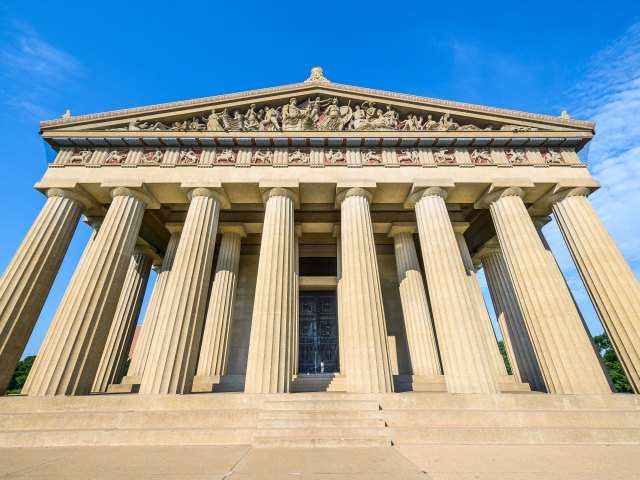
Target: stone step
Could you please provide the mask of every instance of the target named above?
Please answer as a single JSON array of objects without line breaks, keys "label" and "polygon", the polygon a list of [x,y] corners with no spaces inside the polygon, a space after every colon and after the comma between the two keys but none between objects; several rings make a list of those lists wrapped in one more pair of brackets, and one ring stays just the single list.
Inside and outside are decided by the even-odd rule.
[{"label": "stone step", "polygon": [[289,427],[277,428],[263,428],[256,430],[255,437],[261,437],[265,436],[274,437],[289,437],[293,438],[300,437],[333,437],[337,438],[346,437],[360,437],[369,438],[388,437],[388,432],[384,425],[380,425],[375,427],[324,427],[302,428]]},{"label": "stone step", "polygon": [[114,412],[49,413],[29,414],[0,415],[0,430],[33,430],[37,429],[52,430],[93,429],[122,428],[120,429],[188,428],[251,428],[255,426],[258,416],[258,410],[220,410],[194,410],[186,414],[182,411]]},{"label": "stone step", "polygon": [[263,418],[259,418],[257,422],[257,427],[260,431],[262,429],[285,428],[308,429],[331,428],[385,428],[385,421],[381,418],[335,418],[330,414],[322,418],[281,418],[275,419]]},{"label": "stone step", "polygon": [[95,445],[105,446],[126,445],[251,445],[254,428],[202,429],[183,429],[135,429],[85,430],[77,429],[72,432],[66,430],[0,431],[0,448],[18,447],[90,446]]},{"label": "stone step", "polygon": [[331,436],[327,437],[317,436],[319,437],[304,437],[290,438],[278,436],[274,437],[264,436],[254,438],[252,446],[255,448],[324,448],[357,447],[367,448],[376,447],[387,447],[391,446],[391,441],[387,438],[342,437],[336,438]]},{"label": "stone step", "polygon": [[599,444],[640,445],[640,429],[634,428],[532,428],[499,428],[495,426],[483,428],[387,428],[394,444],[496,444],[544,444],[548,445],[557,444]]},{"label": "stone step", "polygon": [[560,395],[546,394],[534,392],[525,394],[500,393],[496,394],[435,394],[406,392],[408,393],[380,395],[377,399],[383,410],[413,409],[462,410],[492,410],[497,411],[520,410],[556,410],[611,411],[621,410],[640,411],[640,395],[622,394],[600,395]]},{"label": "stone step", "polygon": [[546,428],[550,427],[567,428],[577,427],[584,428],[640,428],[640,414],[636,411],[554,411],[512,410],[508,411],[476,410],[411,409],[409,410],[383,410],[383,418],[390,427],[443,428],[451,427],[490,428],[503,426],[529,428]]},{"label": "stone step", "polygon": [[328,417],[336,419],[382,419],[382,412],[379,410],[318,410],[262,410],[259,414],[259,419],[324,419]]},{"label": "stone step", "polygon": [[287,411],[296,410],[379,410],[379,403],[374,400],[344,400],[340,399],[336,400],[296,399],[288,399],[286,400],[274,400],[266,401],[263,405],[263,410],[285,410]]}]

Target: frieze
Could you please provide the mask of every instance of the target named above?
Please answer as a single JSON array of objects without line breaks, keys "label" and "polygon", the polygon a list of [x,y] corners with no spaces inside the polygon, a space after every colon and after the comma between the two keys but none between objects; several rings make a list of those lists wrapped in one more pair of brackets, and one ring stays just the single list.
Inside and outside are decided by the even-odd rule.
[{"label": "frieze", "polygon": [[373,148],[350,147],[344,148],[327,147],[319,148],[273,147],[241,149],[225,148],[169,148],[143,149],[139,148],[110,150],[104,149],[62,149],[54,162],[55,166],[72,165],[85,166],[116,165],[127,166],[140,165],[168,167],[183,166],[269,166],[280,167],[289,165],[308,166],[439,166],[455,165],[462,166],[487,165],[508,166],[529,165],[540,166],[563,165],[575,165],[581,163],[574,150],[569,149],[483,148],[473,149],[456,147]]},{"label": "frieze", "polygon": [[388,131],[417,132],[490,131],[523,132],[538,131],[535,127],[506,124],[502,125],[489,124],[482,126],[460,123],[448,112],[437,117],[421,112],[408,112],[403,116],[390,105],[381,106],[370,100],[366,100],[361,103],[352,105],[350,100],[345,104],[336,97],[324,98],[318,96],[299,103],[296,97],[291,97],[287,103],[275,106],[267,104],[260,107],[252,103],[247,110],[225,108],[221,110],[213,109],[202,115],[171,122],[155,120],[142,120],[138,118],[131,120],[128,125],[107,129],[113,131],[220,132],[319,131]]}]

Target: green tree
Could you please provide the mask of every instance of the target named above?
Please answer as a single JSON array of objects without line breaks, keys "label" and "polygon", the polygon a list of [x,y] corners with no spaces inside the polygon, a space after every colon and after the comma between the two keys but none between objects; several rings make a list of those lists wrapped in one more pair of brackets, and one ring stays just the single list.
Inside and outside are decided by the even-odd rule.
[{"label": "green tree", "polygon": [[505,364],[507,372],[509,375],[513,375],[512,370],[506,351],[504,343],[501,339],[500,341],[498,341],[499,350],[501,354]]},{"label": "green tree", "polygon": [[19,392],[23,387],[35,359],[35,356],[28,356],[19,362],[16,368],[12,378],[9,384],[7,389],[7,393]]},{"label": "green tree", "polygon": [[594,336],[594,341],[603,359],[604,364],[608,371],[611,377],[615,387],[618,392],[632,392],[632,388],[620,363],[612,347],[608,338],[604,332],[600,335]]}]

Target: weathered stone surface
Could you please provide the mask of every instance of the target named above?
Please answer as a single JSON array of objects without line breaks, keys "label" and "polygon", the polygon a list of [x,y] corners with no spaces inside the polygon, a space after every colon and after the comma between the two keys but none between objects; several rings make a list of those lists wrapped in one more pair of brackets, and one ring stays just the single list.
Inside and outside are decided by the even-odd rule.
[{"label": "weathered stone surface", "polygon": [[106,392],[109,385],[120,383],[140,312],[153,260],[154,253],[147,247],[140,248],[136,247],[128,268],[119,300],[92,388],[93,392]]},{"label": "weathered stone surface", "polygon": [[445,203],[446,193],[441,187],[431,187],[417,192],[412,200],[415,204],[417,222],[425,269],[425,273],[435,327],[440,349],[440,354],[448,391],[452,393],[481,393],[496,392],[498,387],[493,364],[484,343],[477,313],[477,302],[471,297],[468,279]]},{"label": "weathered stone surface", "polygon": [[350,188],[340,193],[338,198],[341,210],[341,280],[344,284],[341,291],[345,299],[343,310],[347,324],[343,329],[346,339],[347,388],[350,393],[365,393],[392,392],[393,388],[387,341],[387,337],[379,275],[370,212],[371,192],[363,188]]},{"label": "weathered stone surface", "polygon": [[118,187],[111,192],[113,199],[98,233],[86,255],[76,269],[38,354],[23,390],[27,395],[82,395],[90,392],[113,319],[141,223],[146,204],[150,201],[147,195],[128,188]]},{"label": "weathered stone surface", "polygon": [[522,189],[513,187],[497,190],[483,199],[484,204],[489,206],[499,240],[528,330],[543,374],[548,393],[611,393],[610,387],[588,332],[578,312],[557,264],[549,258],[522,200],[524,193]]},{"label": "weathered stone surface", "polygon": [[27,343],[54,281],[75,230],[84,206],[84,199],[72,191],[60,189],[51,189],[47,192],[48,198],[42,210],[15,254],[0,280],[0,393],[4,392],[10,380]]},{"label": "weathered stone surface", "polygon": [[157,321],[157,330],[153,337],[140,388],[140,394],[173,394],[190,392],[197,361],[206,305],[206,293],[209,286],[221,200],[221,195],[212,189],[199,187],[189,191],[190,200],[189,209],[166,288],[167,294],[163,295]]},{"label": "weathered stone surface", "polygon": [[257,278],[249,347],[245,388],[246,393],[290,393],[293,370],[294,352],[292,337],[295,331],[297,296],[295,273],[297,263],[294,212],[295,193],[285,188],[271,188],[264,193],[266,206]]}]

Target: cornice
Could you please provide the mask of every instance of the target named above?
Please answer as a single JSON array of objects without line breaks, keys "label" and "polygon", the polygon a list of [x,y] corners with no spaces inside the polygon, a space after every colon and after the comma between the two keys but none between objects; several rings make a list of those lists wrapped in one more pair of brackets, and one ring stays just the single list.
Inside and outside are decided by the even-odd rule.
[{"label": "cornice", "polygon": [[314,81],[305,82],[207,97],[132,108],[44,121],[39,124],[42,129],[71,125],[86,121],[111,119],[115,117],[146,114],[165,110],[170,111],[178,108],[203,106],[212,103],[234,100],[240,100],[254,96],[301,91],[321,91],[347,93],[376,96],[391,100],[395,99],[440,107],[467,111],[471,113],[484,113],[536,121],[549,122],[556,124],[593,130],[596,125],[592,122],[572,119],[479,105],[387,91],[334,83]]}]

